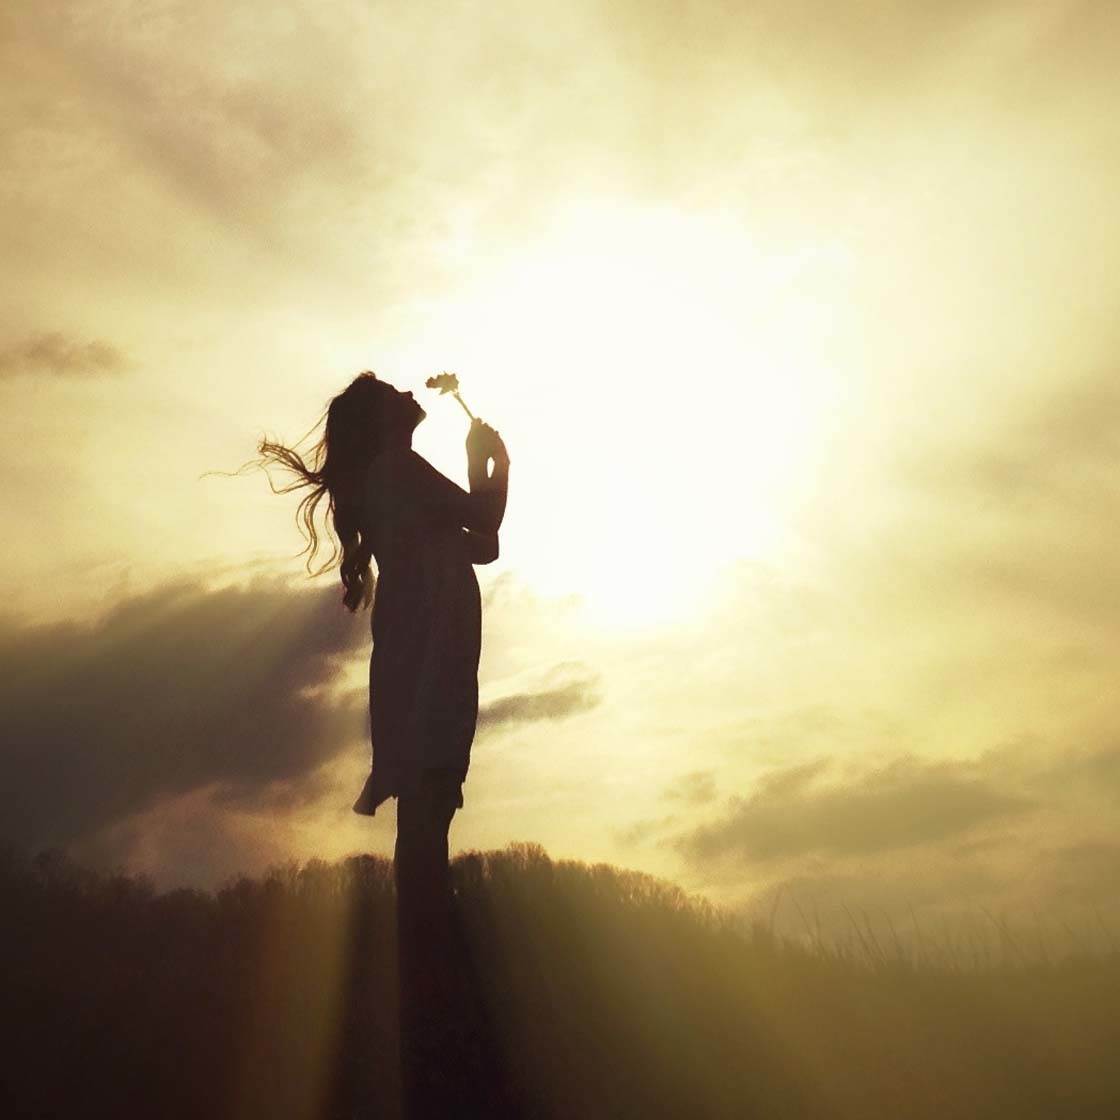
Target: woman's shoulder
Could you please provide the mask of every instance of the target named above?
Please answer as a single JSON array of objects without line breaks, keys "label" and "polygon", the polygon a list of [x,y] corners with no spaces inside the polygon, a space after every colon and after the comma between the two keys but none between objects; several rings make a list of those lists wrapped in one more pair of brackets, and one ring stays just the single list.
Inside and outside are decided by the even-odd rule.
[{"label": "woman's shoulder", "polygon": [[365,471],[364,486],[366,503],[380,506],[395,505],[414,497],[422,487],[425,471],[431,469],[425,460],[412,448],[393,448],[380,453],[371,460]]}]

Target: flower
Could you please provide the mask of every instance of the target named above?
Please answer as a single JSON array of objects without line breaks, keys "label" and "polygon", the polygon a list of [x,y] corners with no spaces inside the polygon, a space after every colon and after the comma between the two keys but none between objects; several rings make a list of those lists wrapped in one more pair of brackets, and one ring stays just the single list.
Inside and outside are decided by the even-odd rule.
[{"label": "flower", "polygon": [[455,398],[472,421],[476,418],[464,402],[458,391],[458,376],[454,373],[445,371],[427,379],[425,383],[428,388],[440,390],[441,395],[451,393]]},{"label": "flower", "polygon": [[457,392],[459,387],[457,374],[449,372],[444,372],[428,378],[425,383],[428,388],[440,390],[441,395],[450,392]]}]

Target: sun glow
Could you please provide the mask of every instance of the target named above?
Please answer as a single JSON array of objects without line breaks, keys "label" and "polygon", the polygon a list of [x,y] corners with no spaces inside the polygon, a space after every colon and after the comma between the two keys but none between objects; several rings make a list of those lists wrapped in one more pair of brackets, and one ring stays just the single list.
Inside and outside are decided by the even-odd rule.
[{"label": "sun glow", "polygon": [[434,313],[423,348],[408,355],[418,369],[446,364],[446,354],[460,354],[459,369],[482,416],[494,401],[493,416],[510,444],[516,472],[504,556],[543,591],[576,594],[608,626],[661,623],[694,608],[722,564],[746,556],[775,558],[789,542],[789,511],[816,468],[814,447],[837,387],[827,351],[830,322],[820,292],[848,262],[837,246],[764,249],[736,221],[669,211],[586,205],[569,210],[544,238],[494,266],[488,275]]}]

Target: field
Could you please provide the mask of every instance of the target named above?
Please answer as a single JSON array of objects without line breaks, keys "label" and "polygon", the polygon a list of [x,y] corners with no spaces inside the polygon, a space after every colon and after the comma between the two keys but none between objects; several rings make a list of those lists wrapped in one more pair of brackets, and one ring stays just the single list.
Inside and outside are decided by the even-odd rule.
[{"label": "field", "polygon": [[[1120,955],[1101,951],[1050,956],[883,942],[854,923],[850,942],[780,938],[766,921],[751,926],[691,901],[672,885],[611,867],[552,861],[540,848],[515,845],[505,851],[463,854],[453,864],[458,903],[471,950],[478,1015],[465,1030],[485,1052],[486,1114],[549,1118],[971,1118],[1111,1117],[1120,1114]],[[216,892],[156,892],[144,881],[95,875],[52,853],[28,861],[9,853],[0,872],[5,1011],[0,1105],[5,1116],[270,1117],[274,1120],[398,1116],[394,903],[391,864],[376,856],[280,868],[260,880],[241,879]]]}]

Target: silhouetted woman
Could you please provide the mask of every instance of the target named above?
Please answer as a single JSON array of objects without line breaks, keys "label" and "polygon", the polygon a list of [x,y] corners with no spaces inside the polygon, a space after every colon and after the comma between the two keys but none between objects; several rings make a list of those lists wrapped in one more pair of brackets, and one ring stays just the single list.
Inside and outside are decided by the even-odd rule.
[{"label": "silhouetted woman", "polygon": [[[324,494],[342,550],[340,567],[344,605],[353,612],[372,603],[370,686],[371,773],[352,808],[370,817],[388,797],[397,797],[397,835],[394,856],[401,994],[402,1070],[408,1115],[428,1115],[448,1106],[454,1090],[447,1076],[456,1061],[445,1051],[463,1022],[454,1005],[463,978],[452,932],[452,906],[448,862],[448,829],[461,799],[477,719],[481,616],[479,588],[472,566],[494,561],[506,503],[509,459],[500,434],[476,418],[466,439],[469,493],[442,474],[411,448],[413,431],[427,414],[410,392],[402,392],[367,371],[329,403],[324,435],[309,466],[297,452],[268,440],[260,441],[261,462],[282,465],[298,477],[277,493],[310,486],[296,513],[309,536],[309,566],[319,543],[312,515]],[[375,588],[370,561],[375,559],[378,573]]]}]

